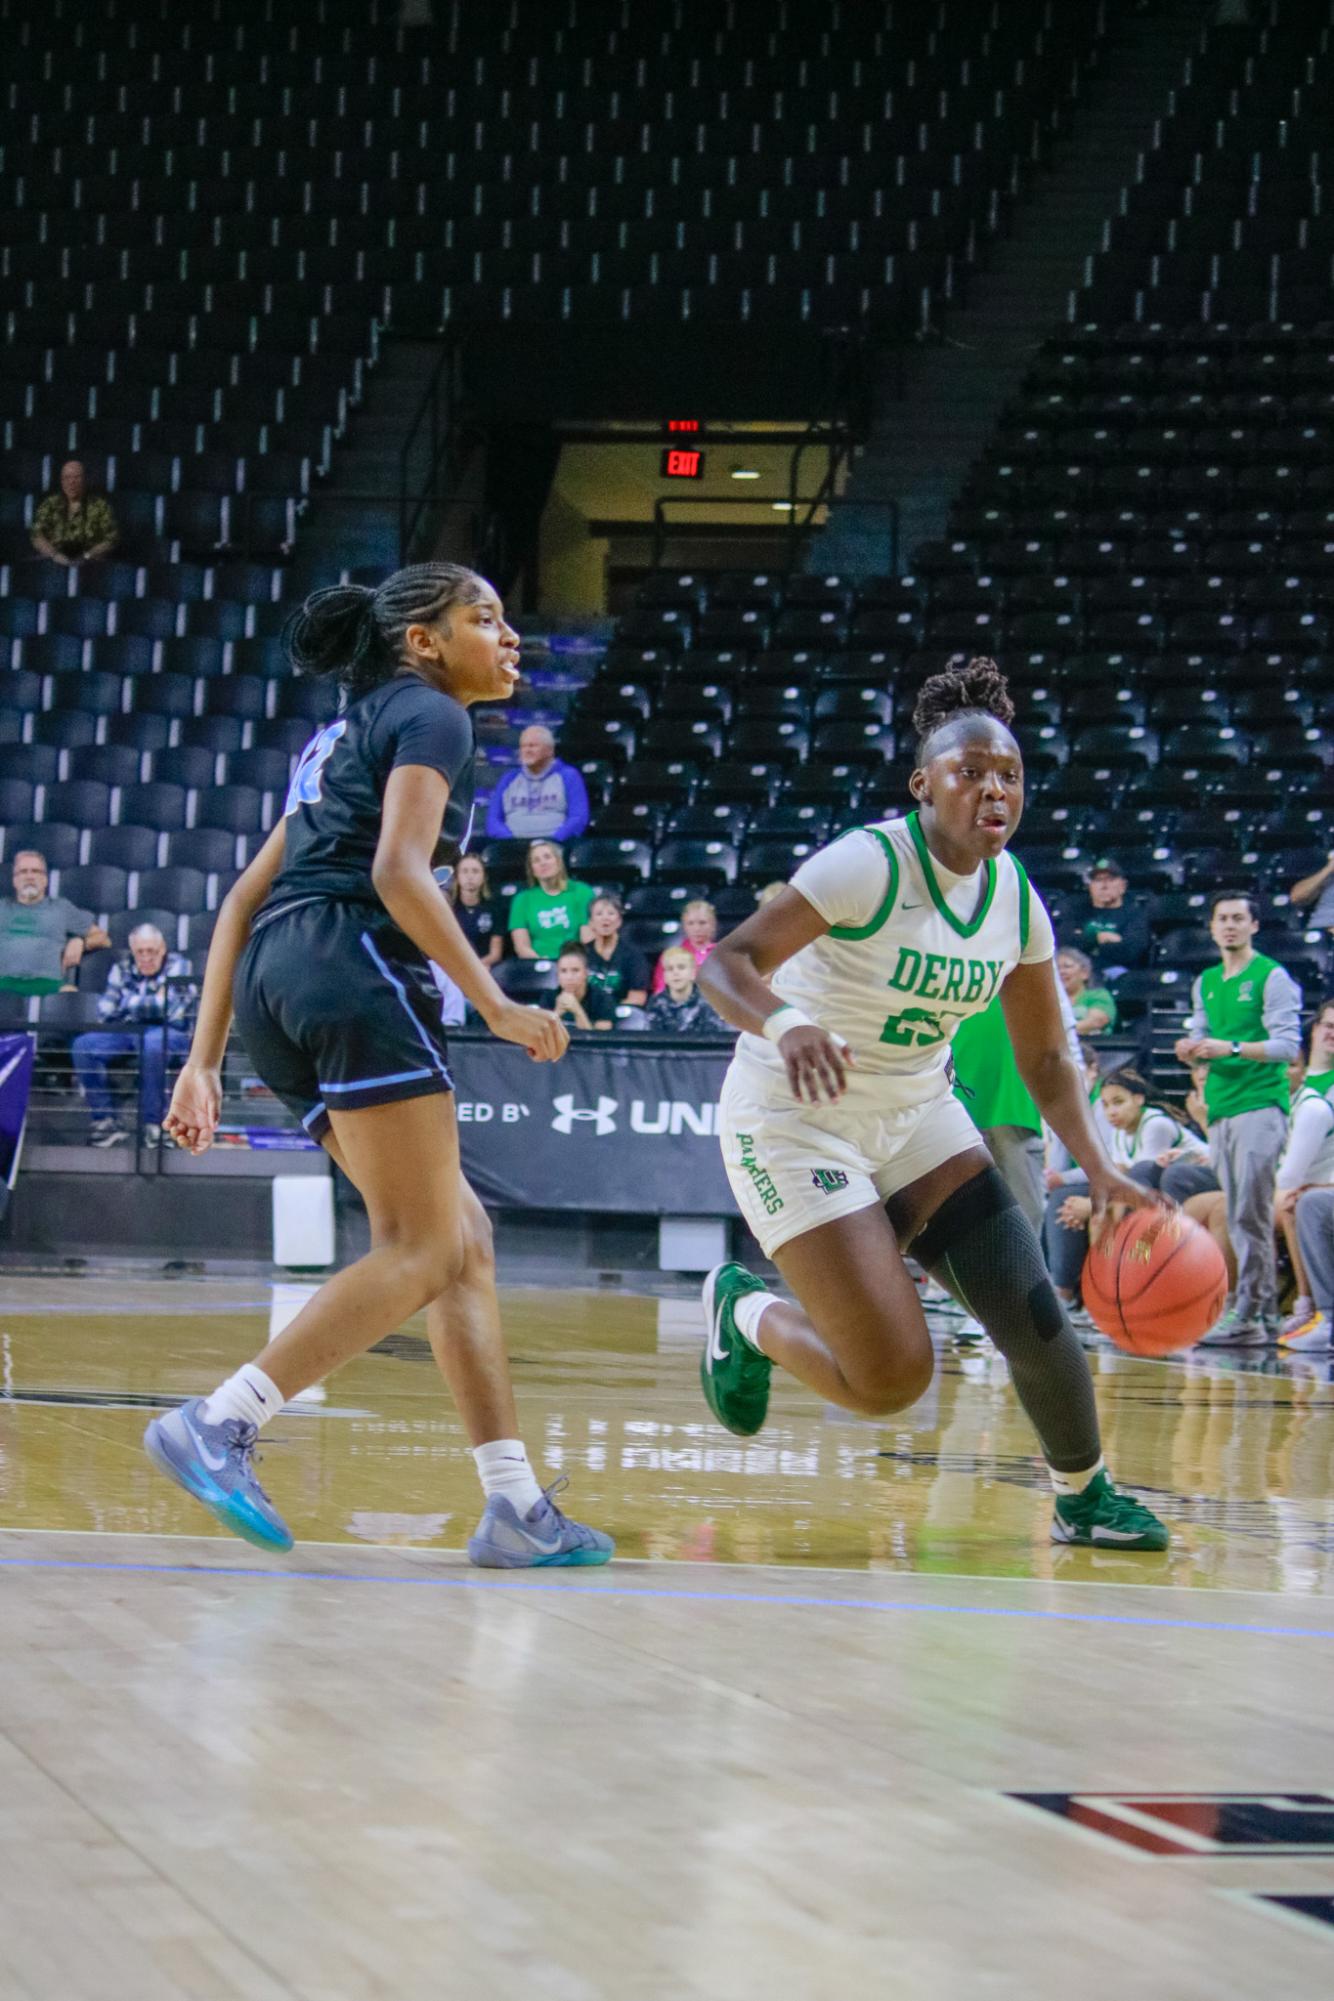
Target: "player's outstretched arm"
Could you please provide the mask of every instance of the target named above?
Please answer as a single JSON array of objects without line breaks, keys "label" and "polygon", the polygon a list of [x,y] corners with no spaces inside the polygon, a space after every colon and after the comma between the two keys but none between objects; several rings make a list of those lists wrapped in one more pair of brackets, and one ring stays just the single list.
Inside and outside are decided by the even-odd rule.
[{"label": "player's outstretched arm", "polygon": [[265,899],[282,863],[285,842],[284,821],[279,820],[245,871],[224,897],[208,952],[200,1002],[189,1055],[178,1076],[163,1128],[183,1147],[195,1154],[204,1152],[211,1143],[221,1116],[221,1065],[232,1020],[232,991],[235,969],[249,938],[252,919]]},{"label": "player's outstretched arm", "polygon": [[795,1097],[814,1103],[825,1097],[835,1101],[846,1089],[846,1067],[852,1059],[844,1043],[782,1003],[766,981],[786,961],[829,930],[829,924],[800,892],[789,886],[720,941],[700,968],[696,981],[700,992],[722,1018],[744,1032],[763,1036],[770,1022],[769,1039],[777,1041]]},{"label": "player's outstretched arm", "polygon": [[1100,1235],[1109,1202],[1124,1207],[1151,1207],[1166,1199],[1119,1172],[1106,1154],[1092,1117],[1084,1081],[1070,1055],[1065,1025],[1061,1013],[1053,960],[1015,967],[1001,988],[1002,1005],[1019,1072],[1045,1121],[1055,1132],[1088,1179],[1092,1213],[1089,1226],[1094,1240]]},{"label": "player's outstretched arm", "polygon": [[551,1013],[514,1003],[506,996],[472,948],[431,870],[449,793],[448,783],[440,772],[428,766],[404,764],[392,769],[385,789],[379,838],[372,870],[373,886],[392,919],[422,952],[446,972],[498,1037],[524,1046],[535,1060],[556,1060],[568,1046],[568,1031]]}]

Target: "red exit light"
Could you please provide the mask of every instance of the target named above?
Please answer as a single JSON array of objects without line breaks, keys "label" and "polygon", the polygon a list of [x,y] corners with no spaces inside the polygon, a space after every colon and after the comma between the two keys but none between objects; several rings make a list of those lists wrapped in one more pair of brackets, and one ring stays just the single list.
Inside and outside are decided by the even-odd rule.
[{"label": "red exit light", "polygon": [[668,434],[698,434],[701,430],[701,421],[696,419],[670,419],[666,421],[665,428]]},{"label": "red exit light", "polygon": [[704,473],[704,453],[699,449],[669,448],[662,453],[661,476],[665,478],[696,480],[702,478]]}]

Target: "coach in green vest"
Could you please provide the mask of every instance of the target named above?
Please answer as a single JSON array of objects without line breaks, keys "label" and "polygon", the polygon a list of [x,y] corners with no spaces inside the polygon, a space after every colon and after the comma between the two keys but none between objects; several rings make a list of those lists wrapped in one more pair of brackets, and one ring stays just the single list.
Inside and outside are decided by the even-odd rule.
[{"label": "coach in green vest", "polygon": [[1301,990],[1282,965],[1253,948],[1258,922],[1254,898],[1244,892],[1222,891],[1213,898],[1209,930],[1222,958],[1195,981],[1186,1033],[1175,1045],[1180,1062],[1208,1064],[1205,1089],[1212,1163],[1225,1197],[1228,1229],[1238,1259],[1234,1306],[1202,1340],[1212,1346],[1260,1346],[1277,1337],[1277,1290],[1274,1226],[1274,1196],[1277,1165],[1286,1141],[1289,1094],[1287,1067],[1299,1055]]}]

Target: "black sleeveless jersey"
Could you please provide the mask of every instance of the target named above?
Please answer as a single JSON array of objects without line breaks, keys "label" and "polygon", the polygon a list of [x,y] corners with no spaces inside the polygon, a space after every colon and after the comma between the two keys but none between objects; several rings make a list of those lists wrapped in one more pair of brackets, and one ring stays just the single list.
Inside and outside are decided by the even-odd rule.
[{"label": "black sleeveless jersey", "polygon": [[466,710],[450,696],[429,687],[415,675],[403,674],[362,696],[312,738],[295,769],[285,802],[285,857],[256,921],[298,903],[321,897],[381,907],[370,876],[379,838],[383,799],[390,772],[398,765],[423,765],[441,772],[449,786],[449,796],[432,867],[444,879],[466,847],[472,826],[475,775],[473,730]]}]

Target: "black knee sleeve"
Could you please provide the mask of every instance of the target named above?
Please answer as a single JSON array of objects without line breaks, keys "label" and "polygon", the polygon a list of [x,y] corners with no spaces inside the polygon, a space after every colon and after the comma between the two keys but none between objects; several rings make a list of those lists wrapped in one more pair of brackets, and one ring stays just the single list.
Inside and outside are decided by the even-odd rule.
[{"label": "black knee sleeve", "polygon": [[1086,1358],[1048,1274],[1036,1233],[1003,1178],[990,1166],[950,1194],[909,1247],[912,1254],[978,1318],[1009,1363],[1017,1395],[1036,1430],[1049,1464],[1061,1471],[1079,1471],[1095,1463],[1101,1450],[1092,1382]]},{"label": "black knee sleeve", "polygon": [[929,1271],[944,1266],[943,1282],[965,1294],[964,1304],[993,1332],[979,1296],[993,1294],[992,1280],[1003,1275],[1013,1292],[1015,1305],[1031,1316],[1032,1330],[1040,1340],[1052,1340],[1067,1322],[1044,1263],[1037,1237],[1009,1186],[997,1169],[988,1166],[948,1196],[909,1247],[911,1254]]}]

